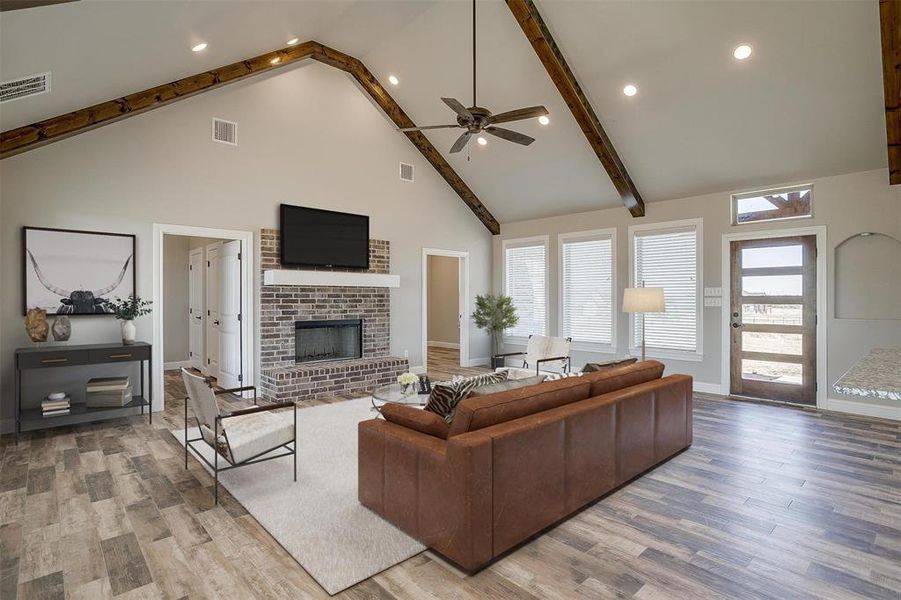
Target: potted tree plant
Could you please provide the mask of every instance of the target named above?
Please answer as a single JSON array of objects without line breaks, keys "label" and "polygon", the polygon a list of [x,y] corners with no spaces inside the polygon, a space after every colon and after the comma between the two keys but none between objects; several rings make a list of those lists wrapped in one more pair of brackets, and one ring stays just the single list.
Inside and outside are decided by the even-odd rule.
[{"label": "potted tree plant", "polygon": [[108,303],[111,308],[116,319],[121,320],[122,340],[124,345],[129,345],[135,343],[136,330],[133,320],[139,317],[150,313],[152,301],[147,301],[140,298],[135,295],[132,295],[124,299],[116,298]]},{"label": "potted tree plant", "polygon": [[505,295],[497,295],[488,294],[476,296],[476,307],[472,315],[473,320],[477,327],[488,332],[492,340],[492,351],[491,367],[495,369],[504,366],[504,359],[496,357],[501,351],[501,338],[503,331],[517,325],[518,319],[512,298]]}]

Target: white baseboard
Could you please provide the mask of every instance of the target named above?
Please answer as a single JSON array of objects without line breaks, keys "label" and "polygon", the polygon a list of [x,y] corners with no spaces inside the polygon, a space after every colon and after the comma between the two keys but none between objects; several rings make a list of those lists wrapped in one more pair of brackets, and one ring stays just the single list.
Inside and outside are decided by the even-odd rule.
[{"label": "white baseboard", "polygon": [[702,382],[695,380],[693,383],[693,391],[703,393],[722,395],[723,393],[721,385],[717,384]]},{"label": "white baseboard", "polygon": [[184,360],[182,361],[173,361],[164,363],[164,370],[175,370],[183,368],[191,368],[191,360]]},{"label": "white baseboard", "polygon": [[854,414],[864,416],[882,418],[896,420],[901,420],[901,406],[885,406],[864,402],[827,398],[826,401],[826,410]]},{"label": "white baseboard", "polygon": [[452,349],[459,349],[461,344],[457,343],[453,343],[437,341],[428,341],[427,345],[432,347]]},{"label": "white baseboard", "polygon": [[490,366],[490,357],[482,357],[480,358],[469,359],[464,366],[467,367],[475,367]]}]

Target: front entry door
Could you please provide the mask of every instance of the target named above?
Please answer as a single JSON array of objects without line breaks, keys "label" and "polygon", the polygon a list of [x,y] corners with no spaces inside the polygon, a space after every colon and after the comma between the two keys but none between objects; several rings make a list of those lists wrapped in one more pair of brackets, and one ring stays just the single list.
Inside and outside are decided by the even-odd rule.
[{"label": "front entry door", "polygon": [[731,242],[731,278],[730,311],[731,345],[731,394],[735,395],[816,405],[816,235],[739,241]]},{"label": "front entry door", "polygon": [[219,345],[218,360],[219,385],[225,389],[243,386],[242,333],[241,245],[241,241],[230,241],[222,244],[219,251],[219,292],[218,296],[219,310]]}]

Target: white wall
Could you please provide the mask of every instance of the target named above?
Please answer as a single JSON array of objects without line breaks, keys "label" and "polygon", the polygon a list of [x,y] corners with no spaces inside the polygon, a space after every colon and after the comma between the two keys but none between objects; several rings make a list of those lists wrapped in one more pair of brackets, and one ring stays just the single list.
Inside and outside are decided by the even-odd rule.
[{"label": "white wall", "polygon": [[427,284],[428,294],[428,341],[454,345],[458,346],[460,341],[459,314],[459,277],[460,259],[456,257],[429,255],[427,259],[428,280]]},{"label": "white wall", "polygon": [[163,323],[165,346],[163,353],[165,363],[187,361],[189,357],[189,331],[188,320],[189,298],[189,269],[188,258],[191,238],[183,236],[172,236],[168,235],[164,237],[163,288],[165,293]]},{"label": "white wall", "polygon": [[[26,225],[136,233],[138,295],[152,297],[152,223],[157,222],[253,231],[278,225],[278,206],[281,202],[369,214],[372,238],[391,240],[391,271],[401,277],[401,288],[392,291],[391,351],[397,356],[409,351],[411,365],[421,365],[421,248],[428,246],[471,252],[471,294],[485,293],[490,289],[491,236],[461,200],[346,74],[324,65],[308,62],[292,70],[263,75],[0,161],[0,193],[3,197],[0,242],[2,288],[0,292],[0,320],[3,324],[0,363],[4,383],[0,416],[8,420],[13,414],[11,375],[14,349],[28,342],[20,322],[21,272],[20,228]],[[72,344],[119,340],[119,327],[112,318],[75,318]],[[237,148],[211,142],[211,117],[238,121]],[[470,345],[473,358],[489,356],[487,336],[472,326]],[[416,183],[401,182],[398,176],[399,160],[416,165]],[[151,340],[151,319],[147,316],[137,322],[139,339]]]},{"label": "white wall", "polygon": [[[829,397],[890,407],[897,411],[897,403],[839,395],[831,391],[831,385],[855,362],[871,348],[901,346],[901,320],[850,320],[834,318],[833,248],[850,235],[864,231],[882,232],[901,239],[901,186],[889,187],[886,169],[814,179],[813,218],[731,226],[730,192],[725,192],[648,204],[646,217],[633,219],[625,209],[611,209],[551,218],[503,224],[501,234],[494,241],[494,289],[502,292],[502,240],[549,234],[550,332],[557,332],[559,276],[557,234],[568,232],[613,227],[617,228],[617,296],[621,303],[622,289],[628,286],[629,276],[628,226],[701,217],[703,221],[703,287],[723,287],[721,268],[722,235],[730,233],[819,225],[827,226],[827,306],[820,318],[825,318],[828,347],[826,358]],[[721,386],[721,308],[703,308],[703,361],[664,360],[668,371],[691,374],[697,382]],[[617,317],[618,357],[628,353],[628,317],[620,312]],[[579,368],[588,360],[611,356],[596,353],[573,352],[573,365]],[[881,265],[885,277],[899,277],[900,265]]]}]

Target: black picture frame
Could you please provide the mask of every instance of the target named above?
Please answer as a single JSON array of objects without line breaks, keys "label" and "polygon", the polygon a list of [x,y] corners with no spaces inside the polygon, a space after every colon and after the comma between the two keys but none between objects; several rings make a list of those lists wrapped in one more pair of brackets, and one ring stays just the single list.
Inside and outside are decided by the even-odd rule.
[{"label": "black picture frame", "polygon": [[[62,234],[59,239],[62,244],[66,236],[76,235],[93,236],[103,239],[110,237],[124,238],[125,251],[130,251],[128,262],[121,270],[122,278],[110,292],[113,296],[124,297],[137,293],[136,235],[132,234],[96,231],[24,226],[22,230],[22,305],[23,315],[35,305],[29,306],[30,293],[29,284],[29,273],[39,280],[41,279],[29,255],[29,232],[38,232],[49,234]],[[78,310],[88,301],[94,302],[93,290],[71,290],[75,292],[87,292],[91,295],[81,294],[79,305],[70,307],[71,312],[60,311],[67,304],[61,303],[54,311],[45,305],[39,307],[47,309],[48,315],[63,314],[70,317],[93,316],[108,316],[113,314],[107,310],[97,311],[98,305],[95,301],[93,311]],[[79,259],[76,253],[72,258],[74,272],[83,272],[78,270]],[[130,283],[130,289],[120,286],[125,280]],[[111,273],[110,281],[115,283],[115,274]],[[131,277],[126,277],[130,269]],[[57,294],[61,301],[63,295]],[[65,288],[58,291],[70,291]],[[109,299],[104,296],[97,299]],[[73,298],[70,292],[69,301]],[[65,254],[65,249],[59,251]],[[112,293],[119,289],[119,293]],[[86,244],[91,240],[85,240]]]}]

